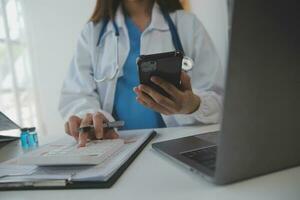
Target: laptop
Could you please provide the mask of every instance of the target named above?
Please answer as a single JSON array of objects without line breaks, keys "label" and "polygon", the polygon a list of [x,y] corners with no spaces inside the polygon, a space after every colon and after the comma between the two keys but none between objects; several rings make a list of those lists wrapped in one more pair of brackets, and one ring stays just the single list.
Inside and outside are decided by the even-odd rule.
[{"label": "laptop", "polygon": [[156,143],[151,146],[159,152],[177,162],[202,175],[216,184],[227,184],[292,167],[300,165],[300,77],[300,5],[298,1],[250,0],[252,1],[235,1],[232,22],[229,59],[227,70],[223,107],[223,113],[220,132],[209,133]]},{"label": "laptop", "polygon": [[18,139],[20,134],[20,127],[14,122],[6,115],[2,112],[0,110],[0,148],[5,145],[8,144],[6,143],[17,139]]}]

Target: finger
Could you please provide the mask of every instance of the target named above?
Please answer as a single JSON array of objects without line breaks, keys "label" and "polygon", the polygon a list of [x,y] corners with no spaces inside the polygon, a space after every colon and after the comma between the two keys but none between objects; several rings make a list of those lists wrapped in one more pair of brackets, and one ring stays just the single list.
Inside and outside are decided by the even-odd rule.
[{"label": "finger", "polygon": [[190,77],[186,72],[182,71],[181,76],[181,87],[184,91],[187,90],[192,90],[191,79]]},{"label": "finger", "polygon": [[138,88],[135,91],[137,95],[137,101],[146,107],[150,108],[156,111],[157,112],[167,115],[172,114],[172,112],[166,108],[160,105],[154,101],[152,97],[142,91]]},{"label": "finger", "polygon": [[114,129],[109,129],[111,130],[107,130],[104,135],[104,139],[115,139],[119,138],[119,136]]},{"label": "finger", "polygon": [[154,101],[151,97],[144,93],[137,87],[135,87],[134,90],[134,92],[138,95],[136,99],[138,102],[144,106],[149,108],[157,112],[161,113],[165,115],[169,115],[173,113],[172,112],[162,106],[161,106]]},{"label": "finger", "polygon": [[72,136],[70,132],[69,126],[69,122],[66,122],[64,125],[65,133],[71,136]]},{"label": "finger", "polygon": [[70,134],[71,135],[77,140],[78,140],[79,136],[78,128],[80,127],[81,119],[79,117],[75,116],[71,116],[69,119],[69,122],[68,122]]},{"label": "finger", "polygon": [[179,109],[177,104],[168,98],[162,95],[151,88],[147,86],[143,85],[142,85],[138,88],[141,90],[140,94],[143,95],[142,91],[143,92],[144,92],[150,96],[155,102],[163,107],[164,107],[168,110],[174,113]]},{"label": "finger", "polygon": [[[81,132],[79,135],[79,147],[83,147],[87,145],[86,144],[88,140],[89,133],[87,132]],[[90,114],[87,114],[85,118],[82,121],[80,125],[80,127],[83,127],[91,125],[93,121],[93,117],[92,114],[88,113]]]},{"label": "finger", "polygon": [[175,86],[168,82],[158,77],[154,76],[152,78],[151,76],[151,81],[160,87],[167,93],[171,96],[176,98],[177,97],[181,95],[181,91],[175,87]]},{"label": "finger", "polygon": [[143,94],[140,96],[139,96],[136,98],[138,102],[146,107],[147,107],[159,113],[166,115],[171,115],[172,113],[172,112],[161,106],[155,102],[150,98]]},{"label": "finger", "polygon": [[81,147],[85,147],[88,141],[88,133],[80,133],[79,138],[79,142],[78,146]]},{"label": "finger", "polygon": [[97,139],[102,139],[103,137],[103,123],[105,118],[103,114],[99,112],[98,112],[94,114],[93,117],[93,122],[95,130],[95,135]]}]

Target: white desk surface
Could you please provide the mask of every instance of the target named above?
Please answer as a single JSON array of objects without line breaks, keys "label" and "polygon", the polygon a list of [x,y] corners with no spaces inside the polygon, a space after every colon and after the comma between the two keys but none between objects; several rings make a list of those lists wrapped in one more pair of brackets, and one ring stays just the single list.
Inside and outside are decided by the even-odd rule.
[{"label": "white desk surface", "polygon": [[[206,181],[201,177],[174,163],[156,152],[148,145],[144,150],[124,173],[111,189],[92,189],[70,190],[20,191],[0,192],[0,199],[19,200],[25,199],[34,200],[56,200],[60,199],[75,200],[79,199],[98,200],[115,200],[119,199],[126,200],[170,200],[194,200],[198,199],[213,200],[217,199],[228,200],[300,200],[300,167],[295,168],[252,179],[238,183],[226,186],[216,186]],[[176,128],[160,129],[159,134],[152,142],[154,142],[216,130],[219,126],[213,125],[213,126]]]}]

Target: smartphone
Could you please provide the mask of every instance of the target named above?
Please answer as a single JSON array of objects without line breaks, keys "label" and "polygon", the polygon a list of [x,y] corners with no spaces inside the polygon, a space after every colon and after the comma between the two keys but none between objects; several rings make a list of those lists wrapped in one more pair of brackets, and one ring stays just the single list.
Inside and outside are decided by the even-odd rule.
[{"label": "smartphone", "polygon": [[161,94],[168,97],[170,96],[161,88],[155,84],[150,80],[152,76],[156,76],[172,84],[179,89],[180,85],[180,77],[182,69],[182,61],[184,56],[181,51],[171,51],[173,52],[158,53],[160,54],[142,55],[137,58],[138,71],[140,83],[148,86],[154,89]]}]

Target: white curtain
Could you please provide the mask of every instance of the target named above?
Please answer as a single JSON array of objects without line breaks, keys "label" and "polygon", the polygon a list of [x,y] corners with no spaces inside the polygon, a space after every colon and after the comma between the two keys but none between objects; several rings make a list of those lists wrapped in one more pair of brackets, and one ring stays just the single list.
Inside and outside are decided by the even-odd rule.
[{"label": "white curtain", "polygon": [[38,119],[36,101],[34,89],[34,82],[31,71],[31,65],[28,44],[26,38],[26,32],[23,15],[21,0],[0,0],[0,110],[17,122],[22,127],[34,126],[38,127]]}]

